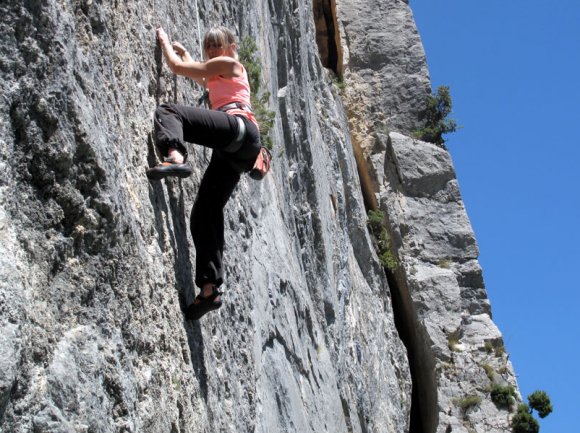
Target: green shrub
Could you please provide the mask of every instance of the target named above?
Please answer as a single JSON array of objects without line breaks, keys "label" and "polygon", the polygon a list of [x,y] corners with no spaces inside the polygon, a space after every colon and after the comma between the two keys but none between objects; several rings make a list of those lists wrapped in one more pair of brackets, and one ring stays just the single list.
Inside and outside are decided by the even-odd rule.
[{"label": "green shrub", "polygon": [[495,356],[500,357],[505,353],[505,348],[503,344],[502,343],[496,344],[495,344],[490,341],[486,341],[484,346],[484,350],[490,355],[493,351],[495,354]]},{"label": "green shrub", "polygon": [[528,405],[524,404],[519,404],[517,411],[512,420],[512,433],[539,433],[539,424],[535,418],[531,415]]},{"label": "green shrub", "polygon": [[545,391],[536,391],[528,396],[528,400],[529,404],[520,404],[517,409],[517,411],[512,420],[512,433],[539,433],[539,424],[532,414],[532,410],[536,410],[541,418],[544,418],[552,412],[553,408],[549,397]]},{"label": "green shrub", "polygon": [[533,409],[537,411],[540,418],[544,418],[548,415],[554,410],[549,397],[545,391],[540,391],[538,390],[529,395],[528,398],[529,406]]},{"label": "green shrub", "polygon": [[391,271],[393,271],[397,268],[398,264],[397,260],[392,250],[391,244],[390,237],[385,227],[383,227],[380,232],[378,236],[378,251],[380,263],[385,267]]},{"label": "green shrub", "polygon": [[481,366],[485,372],[490,381],[493,382],[495,377],[495,372],[493,368],[489,364],[485,363],[481,365]]},{"label": "green shrub", "polygon": [[392,248],[390,238],[385,226],[385,218],[384,213],[380,210],[371,210],[368,214],[368,218],[367,223],[376,241],[377,252],[381,265],[393,272],[397,268],[398,264],[395,254],[392,252]]},{"label": "green shrub", "polygon": [[385,267],[391,271],[393,271],[397,268],[398,264],[398,261],[390,250],[386,250],[388,251],[384,251],[379,257],[379,260],[382,266]]},{"label": "green shrub", "polygon": [[260,94],[261,88],[261,75],[262,69],[257,50],[257,46],[255,42],[251,37],[247,36],[241,40],[238,53],[240,61],[246,69],[251,90],[251,104],[255,115],[260,127],[260,132],[262,144],[271,150],[273,146],[272,140],[269,133],[274,124],[275,116],[275,112],[267,109],[267,107],[271,93],[266,90]]},{"label": "green shrub", "polygon": [[379,209],[369,211],[368,216],[368,224],[373,234],[380,233],[383,228],[384,224],[385,217],[383,212]]},{"label": "green shrub", "polygon": [[334,76],[332,79],[332,84],[336,86],[336,87],[341,93],[346,88],[346,84],[341,76]]},{"label": "green shrub", "polygon": [[491,387],[490,395],[492,400],[497,406],[507,408],[509,409],[515,400],[516,393],[514,387],[511,385],[504,385],[496,384]]},{"label": "green shrub", "polygon": [[460,399],[454,399],[452,402],[464,412],[480,404],[482,399],[479,396],[475,395],[468,395]]},{"label": "green shrub", "polygon": [[440,86],[437,90],[437,94],[428,95],[425,102],[426,106],[419,118],[425,121],[425,127],[415,132],[415,137],[424,141],[431,142],[439,145],[443,145],[445,141],[442,136],[445,134],[456,131],[458,127],[456,120],[448,118],[452,111],[452,103],[449,86]]}]

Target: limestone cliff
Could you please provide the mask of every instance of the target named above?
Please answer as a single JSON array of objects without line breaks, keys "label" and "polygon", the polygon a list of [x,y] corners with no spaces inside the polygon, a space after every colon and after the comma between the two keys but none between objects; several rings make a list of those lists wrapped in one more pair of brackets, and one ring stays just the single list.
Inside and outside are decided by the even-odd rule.
[{"label": "limestone cliff", "polygon": [[[509,412],[490,402],[490,383],[516,383],[502,346],[501,334],[493,324],[478,263],[476,243],[462,204],[450,157],[444,149],[406,137],[420,122],[421,102],[430,89],[424,53],[407,3],[399,0],[264,0],[228,2],[205,0],[129,1],[67,0],[4,0],[0,6],[0,360],[0,430],[10,432],[509,432]],[[226,275],[224,307],[196,322],[185,321],[181,309],[196,295],[192,279],[195,256],[189,231],[189,213],[210,151],[191,146],[192,178],[148,183],[144,170],[158,160],[152,141],[152,112],[164,100],[196,105],[201,91],[188,80],[173,77],[162,63],[153,30],[160,25],[199,57],[199,33],[222,23],[258,41],[265,88],[271,92],[270,107],[277,113],[273,136],[274,171],[261,183],[245,177],[226,208]],[[399,266],[386,273],[380,264],[367,225],[367,210],[381,208]],[[461,408],[460,400],[471,395],[482,398],[474,407]]]}]

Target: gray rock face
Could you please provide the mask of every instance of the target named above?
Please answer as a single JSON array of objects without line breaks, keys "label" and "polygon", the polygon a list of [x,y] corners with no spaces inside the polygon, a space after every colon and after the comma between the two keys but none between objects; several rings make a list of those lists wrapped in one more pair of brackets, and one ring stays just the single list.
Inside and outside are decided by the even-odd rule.
[{"label": "gray rock face", "polygon": [[[388,273],[400,333],[409,351],[414,397],[410,431],[441,432],[510,431],[508,411],[497,408],[490,400],[489,389],[494,384],[517,386],[515,376],[504,351],[501,335],[491,320],[491,312],[477,258],[477,244],[462,202],[451,159],[447,151],[434,145],[417,141],[407,137],[422,126],[420,117],[426,95],[430,92],[430,83],[422,46],[407,3],[396,0],[385,1],[337,0],[337,17],[343,43],[345,84],[343,94],[348,115],[351,135],[365,201],[368,207],[384,211],[391,252],[398,260],[398,267]],[[465,401],[479,402],[465,408]]]},{"label": "gray rock face", "polygon": [[[402,432],[426,425],[425,431],[507,431],[505,414],[486,399],[463,415],[454,401],[467,393],[482,395],[490,380],[480,365],[486,361],[496,373],[495,381],[516,382],[501,350],[501,335],[492,323],[477,258],[477,247],[463,208],[449,155],[444,150],[388,132],[387,128],[408,131],[415,127],[420,97],[429,91],[428,76],[418,35],[406,2],[339,1],[321,7],[334,13],[339,38],[328,36],[318,40],[339,40],[347,88],[341,97],[319,59],[312,3],[301,0],[237,1],[184,0],[124,2],[7,0],[0,5],[0,393],[0,430],[10,432]],[[195,257],[187,218],[210,153],[191,146],[192,178],[148,183],[144,170],[157,162],[152,136],[152,112],[159,103],[167,101],[196,105],[201,91],[189,81],[169,75],[154,40],[154,28],[160,25],[199,57],[199,37],[208,27],[224,24],[257,40],[266,88],[271,94],[270,108],[277,112],[273,136],[274,171],[261,183],[244,177],[226,208],[226,278],[223,308],[197,322],[186,321],[180,309],[196,295],[193,280]],[[401,265],[389,285],[367,229],[365,198],[388,212],[389,229]],[[362,160],[358,154],[364,135],[374,137]],[[449,333],[458,337],[450,350]]]},{"label": "gray rock face", "polygon": [[[388,215],[390,237],[400,265],[393,273],[391,287],[400,303],[407,306],[408,333],[407,345],[412,347],[416,386],[429,402],[437,402],[437,408],[420,406],[424,431],[499,432],[510,432],[509,411],[497,407],[491,400],[489,392],[493,384],[517,386],[514,371],[505,352],[502,336],[491,319],[490,307],[477,258],[478,252],[477,245],[461,199],[451,160],[447,151],[435,145],[419,141],[391,132],[387,149],[382,155],[384,164],[380,174],[383,180],[377,200]],[[434,367],[428,372],[419,372],[423,362]],[[470,398],[472,404],[465,407]]]},{"label": "gray rock face", "polygon": [[423,125],[419,116],[424,107],[425,99],[431,88],[423,47],[413,19],[412,13],[406,2],[399,0],[337,0],[337,17],[344,49],[345,77],[345,93],[349,103],[347,107],[352,134],[363,148],[372,148],[376,142],[374,130],[365,126],[371,123],[378,132],[383,127],[403,133],[409,133]]},{"label": "gray rock face", "polygon": [[[409,423],[411,385],[406,352],[395,329],[387,282],[373,252],[346,125],[343,107],[318,59],[311,8],[308,2],[199,2],[197,11],[193,2],[24,2],[2,2],[1,90],[2,170],[1,196],[2,318],[0,395],[2,430],[13,432],[164,432],[403,431]],[[273,93],[271,106],[278,110],[274,139],[275,168],[263,183],[244,179],[226,208],[227,282],[224,308],[196,323],[185,322],[179,305],[192,301],[195,256],[188,228],[188,216],[208,155],[203,149],[192,149],[193,176],[188,180],[148,184],[143,171],[156,161],[152,140],[152,111],[164,100],[195,104],[199,91],[184,79],[174,79],[163,66],[154,39],[154,27],[163,24],[174,39],[183,40],[194,54],[197,50],[196,14],[204,28],[223,23],[258,39],[267,88]]]},{"label": "gray rock face", "polygon": [[424,50],[413,19],[412,13],[407,3],[400,0],[340,0],[336,2],[338,27],[343,49],[344,88],[343,95],[348,115],[350,132],[365,199],[370,207],[376,208],[375,192],[380,188],[380,181],[374,177],[375,171],[366,169],[371,163],[372,155],[385,149],[389,131],[397,131],[408,135],[424,126],[421,115],[431,88]]}]

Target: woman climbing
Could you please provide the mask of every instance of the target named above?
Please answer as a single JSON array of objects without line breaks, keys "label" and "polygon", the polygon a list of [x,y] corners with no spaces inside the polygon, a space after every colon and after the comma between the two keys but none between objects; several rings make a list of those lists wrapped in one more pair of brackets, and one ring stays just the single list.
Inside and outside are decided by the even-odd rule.
[{"label": "woman climbing", "polygon": [[202,44],[206,61],[196,62],[179,42],[171,43],[165,31],[160,27],[156,33],[166,62],[173,73],[191,78],[208,89],[211,110],[174,104],[161,104],[155,112],[156,145],[164,157],[163,163],[146,171],[150,180],[159,180],[169,176],[186,177],[192,173],[186,162],[188,154],[184,142],[194,143],[213,149],[211,159],[201,182],[191,216],[190,226],[196,253],[196,270],[195,283],[201,290],[193,303],[185,309],[186,318],[197,320],[207,312],[222,307],[221,293],[218,289],[223,282],[224,221],[223,209],[240,179],[241,172],[251,170],[260,151],[259,127],[250,107],[250,90],[246,70],[237,58],[237,46],[233,33],[228,28],[220,27],[207,31]]}]

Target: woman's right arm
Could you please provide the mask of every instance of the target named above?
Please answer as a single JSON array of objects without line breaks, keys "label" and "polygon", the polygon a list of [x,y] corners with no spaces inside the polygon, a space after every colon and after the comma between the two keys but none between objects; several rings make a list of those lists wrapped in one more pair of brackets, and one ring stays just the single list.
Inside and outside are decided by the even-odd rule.
[{"label": "woman's right arm", "polygon": [[[157,36],[167,63],[173,73],[191,78],[201,84],[204,80],[213,76],[220,75],[227,77],[240,76],[242,72],[241,65],[235,59],[227,57],[221,57],[212,59],[206,62],[195,62],[180,43],[171,44],[167,35],[163,29],[159,28],[157,31]],[[177,47],[177,51],[180,51],[180,47],[183,48],[184,57],[180,57],[174,48]]]},{"label": "woman's right arm", "polygon": [[[164,30],[161,27],[156,30],[156,34],[166,62],[172,72],[179,74],[179,70],[184,64],[193,62],[193,60],[189,54],[181,44],[176,45],[177,50],[173,48],[168,36]],[[180,52],[179,56],[176,51]]]},{"label": "woman's right arm", "polygon": [[[185,64],[190,64],[195,62],[189,53],[186,49],[181,43],[175,41],[171,43],[174,51],[180,58]],[[203,87],[205,88],[207,84],[206,78],[190,77],[195,81]]]}]

